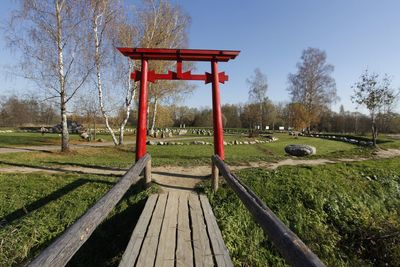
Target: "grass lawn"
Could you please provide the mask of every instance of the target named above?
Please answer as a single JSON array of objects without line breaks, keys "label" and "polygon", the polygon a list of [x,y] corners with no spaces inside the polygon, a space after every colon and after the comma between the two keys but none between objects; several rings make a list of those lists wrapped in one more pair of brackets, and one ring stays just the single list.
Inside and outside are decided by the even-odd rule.
[{"label": "grass lawn", "polygon": [[[280,218],[296,232],[327,265],[342,266],[357,266],[380,265],[385,262],[392,263],[400,262],[399,234],[400,194],[400,158],[386,160],[378,160],[355,163],[329,165],[316,167],[282,167],[277,170],[247,169],[237,173],[263,199]],[[65,174],[34,173],[30,174],[0,173],[0,232],[0,266],[20,265],[36,255],[95,203],[116,181],[116,176],[83,175],[69,172]],[[224,187],[215,195],[206,188],[230,251],[236,265],[251,266],[283,266],[283,261],[265,237],[261,229],[255,225],[230,189]],[[115,265],[121,256],[139,216],[150,189],[142,192],[142,184],[132,188],[112,213],[71,261],[70,266],[86,266]],[[93,147],[78,149],[69,153],[47,152],[35,152],[0,154],[0,167],[24,166],[57,168],[67,165],[94,167],[128,168],[135,160],[134,146],[116,147]],[[249,162],[282,160],[289,157],[284,153],[284,147],[289,144],[308,144],[317,147],[317,155],[305,159],[328,158],[369,157],[374,150],[341,142],[315,138],[301,137],[297,140],[286,134],[275,134],[279,141],[271,143],[251,145],[225,146],[226,162],[231,165],[245,165]],[[208,165],[213,151],[213,145],[183,145],[179,146],[147,146],[154,166],[185,166]],[[0,134],[0,146],[45,145],[59,142],[59,136],[22,133]],[[400,148],[400,140],[386,138],[389,142],[381,143],[384,148]],[[226,136],[226,140],[251,140],[243,136]],[[212,142],[212,139],[199,136],[198,140]]]},{"label": "grass lawn", "polygon": [[[302,137],[295,139],[285,134],[275,134],[280,140],[270,143],[250,145],[229,145],[225,147],[226,163],[233,165],[244,165],[249,162],[266,161],[274,161],[283,159],[288,157],[284,151],[284,147],[289,144],[308,144],[317,147],[317,155],[305,158],[307,159],[322,158],[365,157],[369,155],[374,151],[369,148],[365,148],[342,142],[306,137]],[[36,152],[18,153],[0,154],[0,166],[15,165],[21,164],[25,166],[56,166],[69,165],[122,168],[128,168],[134,160],[134,146],[124,146],[120,147],[98,147],[79,149],[67,154],[55,152]],[[154,166],[168,165],[183,166],[206,165],[210,164],[210,158],[213,153],[213,145],[189,145],[193,140],[185,140],[186,145],[178,146],[147,146],[147,150],[152,156],[152,162]],[[244,137],[232,136],[225,138],[230,141],[238,139],[242,141],[247,140],[255,140]],[[204,141],[213,142],[209,138]],[[198,140],[203,140],[200,136]]]},{"label": "grass lawn", "polygon": [[[39,133],[30,133],[15,132],[11,133],[0,133],[0,147],[11,147],[34,146],[56,145],[60,145],[61,140],[59,139],[61,138],[59,134],[51,133],[47,133],[43,136]],[[82,138],[77,134],[70,134],[70,142],[73,144],[78,144],[84,142]],[[106,141],[112,141],[111,135],[107,134],[97,134],[96,139],[103,139]],[[125,141],[134,141],[135,136],[129,133],[130,134],[125,135]]]},{"label": "grass lawn", "polygon": [[[39,251],[46,247],[70,225],[76,221],[89,208],[112,187],[116,180],[114,176],[83,175],[71,174],[60,175],[56,174],[35,173],[33,174],[0,174],[0,266],[20,265],[37,255]],[[114,261],[120,258],[129,240],[130,235],[142,210],[149,191],[142,191],[142,185],[140,184],[130,190],[112,213],[101,225],[78,253],[73,258],[71,264],[75,266],[88,266],[113,265]]]},{"label": "grass lawn", "polygon": [[[273,171],[261,169],[247,169],[236,173],[274,212],[289,227],[316,253],[327,266],[398,266],[400,259],[400,158],[382,160],[373,160],[355,163],[346,163],[308,167],[281,167]],[[284,262],[263,233],[262,229],[255,224],[250,215],[233,192],[225,185],[215,194],[211,192],[210,185],[205,187],[228,248],[236,266],[283,266]]]}]

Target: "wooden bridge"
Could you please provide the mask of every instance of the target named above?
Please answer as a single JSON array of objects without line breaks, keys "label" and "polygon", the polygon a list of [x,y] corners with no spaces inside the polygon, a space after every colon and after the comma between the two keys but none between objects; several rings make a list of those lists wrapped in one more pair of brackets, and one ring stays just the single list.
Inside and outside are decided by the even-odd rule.
[{"label": "wooden bridge", "polygon": [[165,194],[152,195],[148,200],[127,247],[121,261],[120,266],[215,266],[232,266],[228,251],[225,246],[222,236],[217,224],[210,205],[206,196],[195,193],[173,191]]},{"label": "wooden bridge", "polygon": [[[148,199],[129,241],[119,266],[233,266],[232,262],[206,195],[180,190],[175,190],[166,193],[151,195]],[[104,196],[75,223],[71,226],[36,258],[28,266],[65,266],[68,262],[90,236],[96,228],[108,215],[132,185],[138,182],[141,178],[140,174],[144,171],[144,178],[148,184],[151,180],[151,160],[149,154],[145,154],[141,159],[136,162],[108,193]],[[213,156],[212,176],[214,189],[218,188],[218,177],[220,173],[263,229],[275,246],[290,265],[295,266],[325,266],[318,258],[289,228],[285,226],[259,198],[235,176],[231,173],[227,165],[217,156]]]}]

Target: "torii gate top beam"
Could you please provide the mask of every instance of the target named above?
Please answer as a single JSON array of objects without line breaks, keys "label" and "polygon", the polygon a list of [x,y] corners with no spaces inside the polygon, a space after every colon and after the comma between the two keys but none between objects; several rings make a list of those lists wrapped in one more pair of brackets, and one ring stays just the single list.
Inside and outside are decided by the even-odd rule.
[{"label": "torii gate top beam", "polygon": [[230,60],[235,58],[240,52],[235,50],[212,50],[190,49],[166,49],[162,48],[158,49],[138,48],[122,48],[117,48],[122,54],[135,60],[145,59],[152,60],[164,60],[187,61],[211,61],[226,62]]}]

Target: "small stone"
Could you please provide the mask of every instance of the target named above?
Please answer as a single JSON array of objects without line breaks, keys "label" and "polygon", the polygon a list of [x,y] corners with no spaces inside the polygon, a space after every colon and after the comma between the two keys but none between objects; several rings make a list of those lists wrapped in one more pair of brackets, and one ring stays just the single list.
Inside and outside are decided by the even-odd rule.
[{"label": "small stone", "polygon": [[157,142],[150,140],[149,140],[145,143],[148,145],[157,145]]}]

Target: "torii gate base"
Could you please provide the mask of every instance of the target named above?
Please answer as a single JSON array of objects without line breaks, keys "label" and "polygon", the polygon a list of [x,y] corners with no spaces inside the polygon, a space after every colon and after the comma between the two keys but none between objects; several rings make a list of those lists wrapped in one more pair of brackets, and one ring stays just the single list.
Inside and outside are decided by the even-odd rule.
[{"label": "torii gate base", "polygon": [[[221,50],[173,49],[126,48],[117,48],[122,54],[134,60],[141,60],[141,71],[137,70],[131,74],[131,78],[136,81],[140,81],[139,104],[136,143],[136,161],[145,155],[146,151],[147,118],[148,88],[148,82],[154,82],[158,80],[199,80],[208,83],[212,83],[213,124],[214,132],[214,154],[218,155],[221,159],[224,159],[224,151],[223,136],[222,117],[220,99],[219,82],[223,83],[228,80],[228,76],[223,72],[218,73],[218,62],[226,62],[236,57],[241,51]],[[182,72],[182,61],[207,61],[211,63],[211,73],[199,74],[192,74],[191,71]],[[176,61],[176,72],[170,71],[164,74],[157,73],[148,70],[148,60],[161,60]],[[212,169],[213,187],[216,191],[218,187],[218,170],[213,164]],[[147,175],[146,181],[151,180]]]}]

